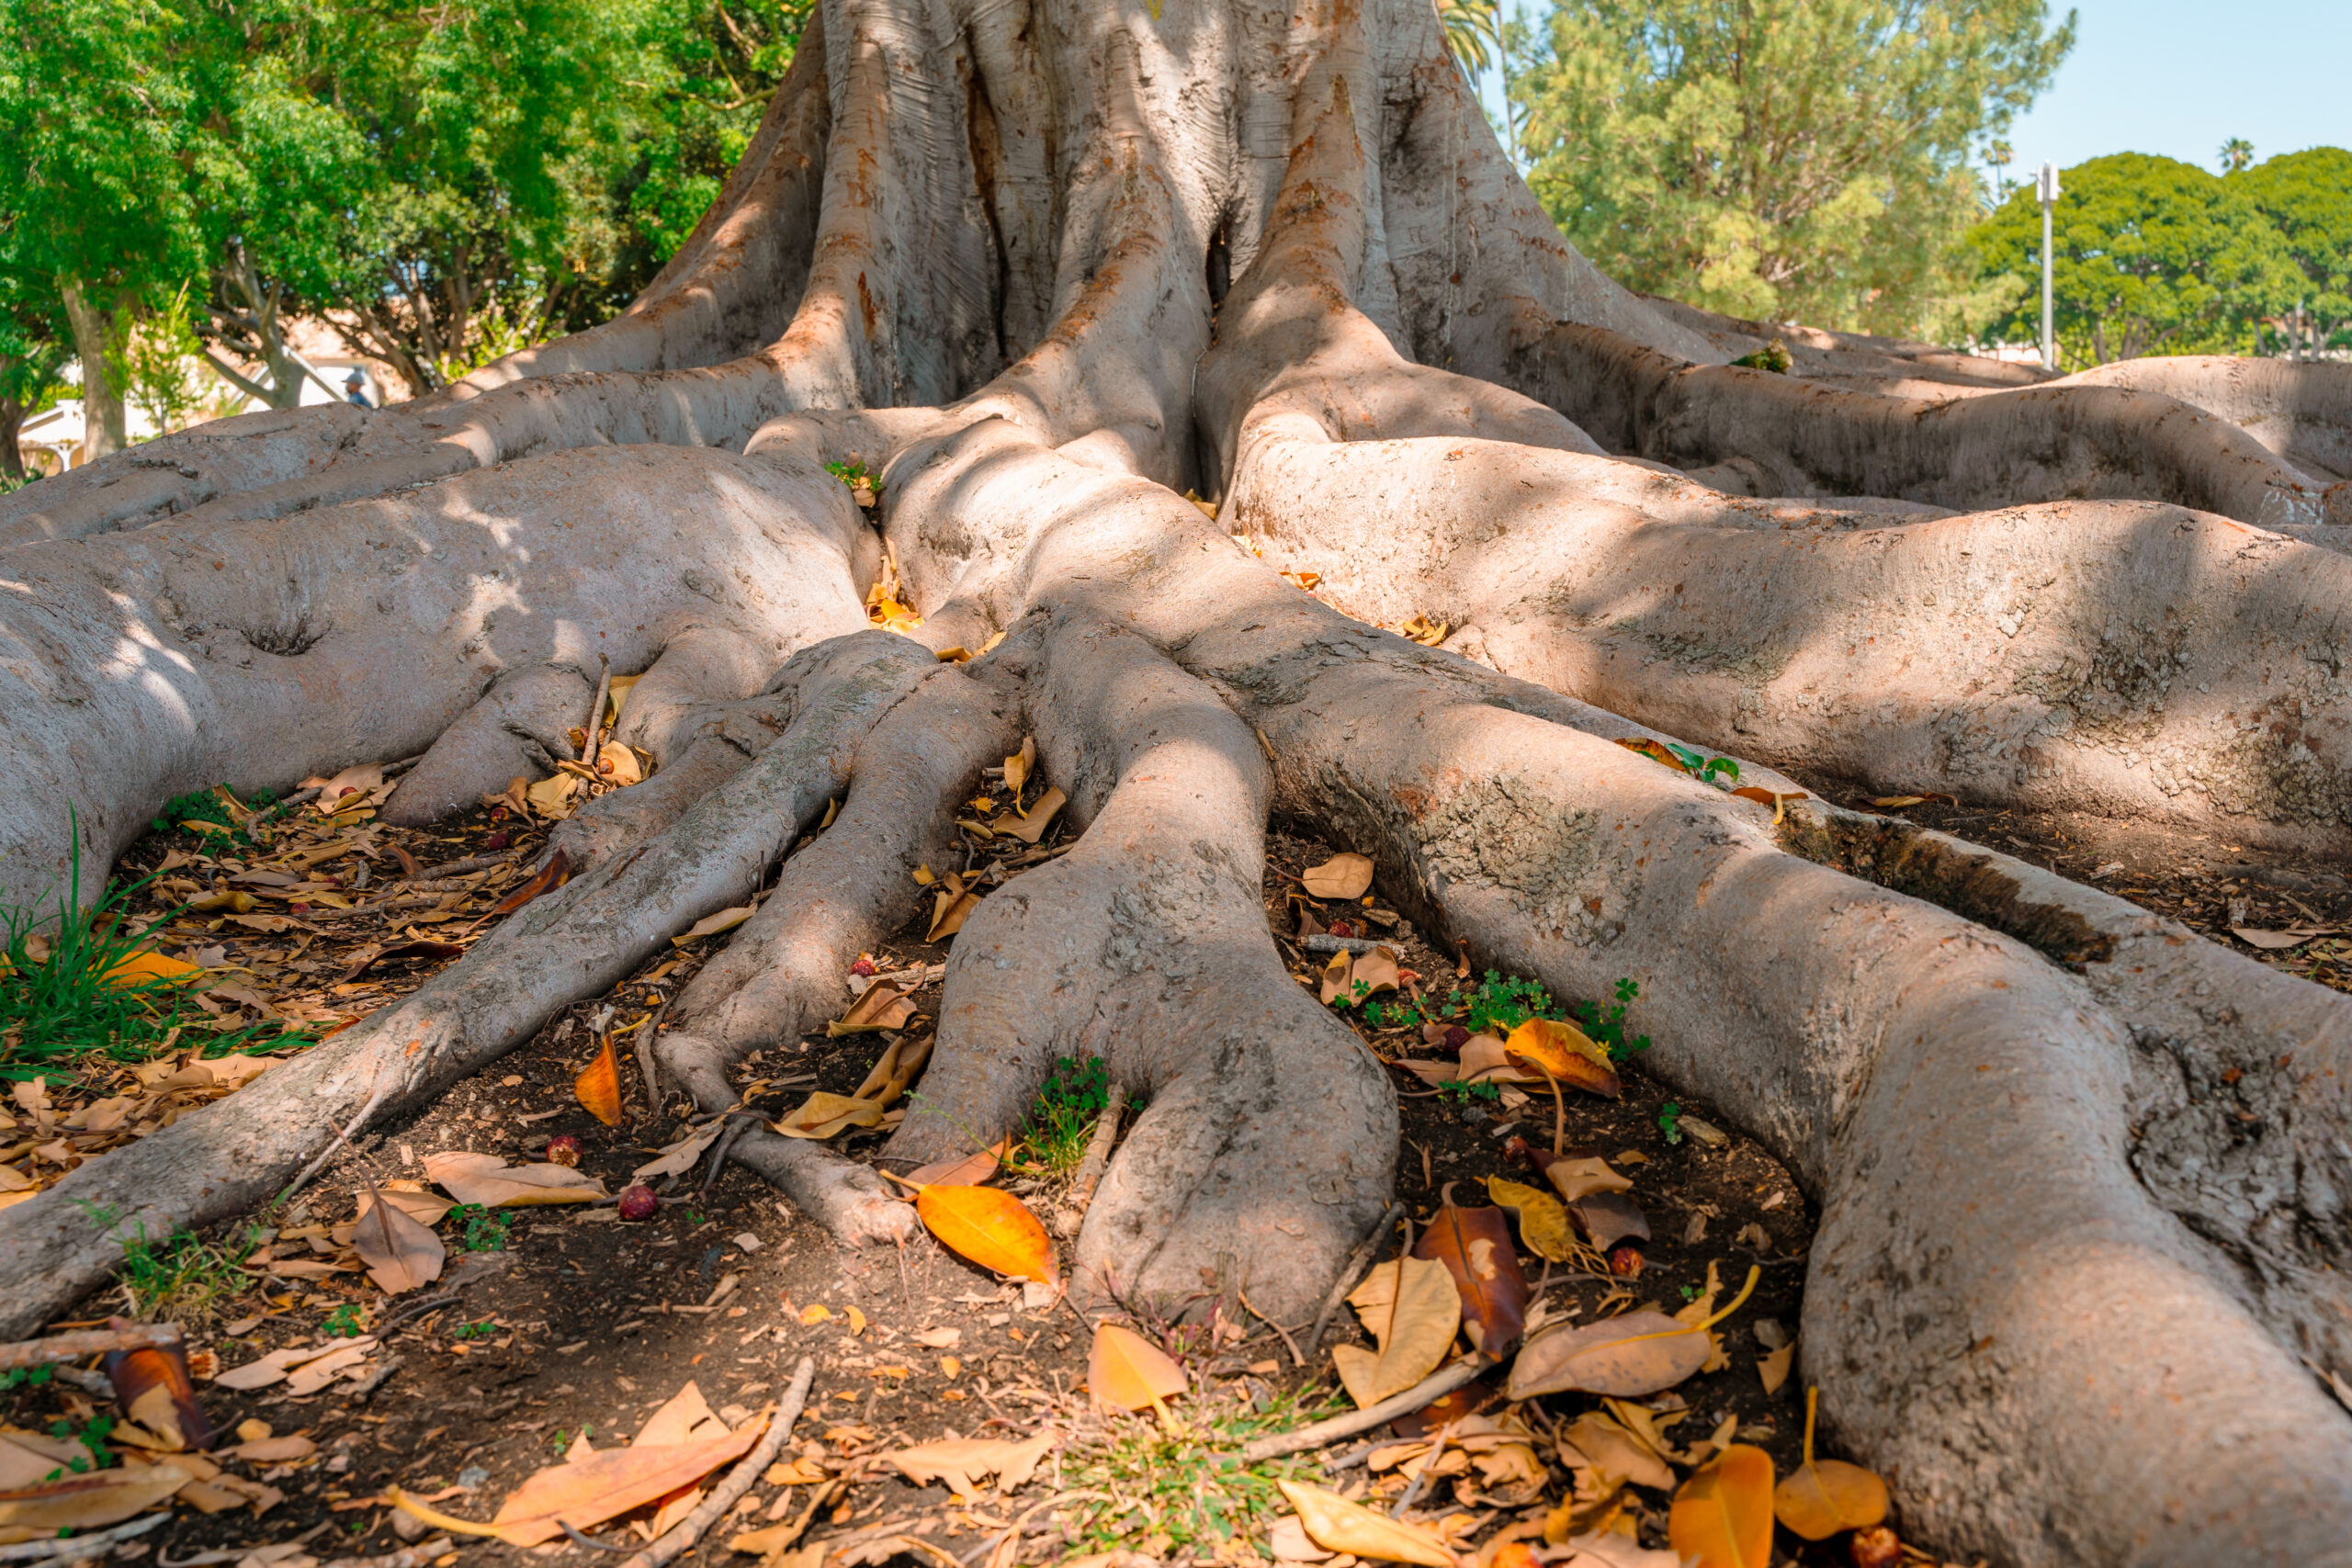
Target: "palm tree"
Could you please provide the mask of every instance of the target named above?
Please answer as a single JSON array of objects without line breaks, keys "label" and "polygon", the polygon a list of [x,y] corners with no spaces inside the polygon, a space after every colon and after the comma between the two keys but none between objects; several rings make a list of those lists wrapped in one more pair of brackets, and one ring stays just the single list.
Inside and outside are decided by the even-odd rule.
[{"label": "palm tree", "polygon": [[1437,9],[1450,51],[1473,81],[1491,64],[1490,45],[1498,54],[1500,48],[1499,23],[1499,0],[1437,0]]},{"label": "palm tree", "polygon": [[2241,138],[2233,138],[2226,141],[2220,149],[2219,159],[2225,174],[2240,172],[2249,167],[2254,160],[2254,148],[2250,141]]}]

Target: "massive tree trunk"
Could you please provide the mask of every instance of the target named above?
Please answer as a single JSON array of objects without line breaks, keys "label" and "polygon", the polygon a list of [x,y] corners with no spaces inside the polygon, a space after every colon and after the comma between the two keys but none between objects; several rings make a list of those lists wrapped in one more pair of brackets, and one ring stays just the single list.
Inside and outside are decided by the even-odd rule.
[{"label": "massive tree trunk", "polygon": [[[630,722],[662,770],[564,829],[588,873],[523,911],[418,994],[215,1108],[88,1166],[0,1218],[0,1333],[22,1332],[104,1275],[110,1251],[78,1203],[115,1202],[154,1235],[266,1197],[351,1121],[413,1107],[729,902],[846,788],[842,813],[675,1005],[662,1066],[706,1104],[732,1099],[725,1069],[837,1006],[843,958],[901,927],[980,770],[1032,733],[1084,837],[974,915],[955,944],[933,1074],[893,1152],[923,1156],[1008,1129],[1054,1056],[1095,1050],[1148,1104],[1079,1237],[1080,1290],[1178,1298],[1238,1247],[1272,1316],[1306,1316],[1387,1200],[1396,1145],[1392,1091],[1353,1036],[1284,975],[1256,904],[1265,821],[1279,812],[1375,855],[1384,890],[1433,931],[1567,996],[1638,976],[1662,1073],[1745,1119],[1823,1206],[1801,1343],[1841,1439],[1894,1475],[1926,1540],[2006,1563],[2352,1562],[2352,1427],[2304,1365],[2351,1367],[2352,1007],[2111,897],[1936,834],[1802,799],[1779,817],[1610,743],[1661,733],[1772,761],[1996,800],[2147,815],[2337,854],[2352,822],[2338,387],[2256,384],[2229,363],[2004,388],[1923,347],[1822,338],[1812,380],[1725,367],[1736,326],[1625,294],[1566,246],[1500,155],[1422,0],[1318,0],[1296,16],[1210,0],[1137,7],[827,0],[756,141],[697,233],[628,314],[391,410],[299,409],[209,424],[0,502],[8,770],[0,774],[1,887],[26,902],[65,875],[78,822],[86,896],[159,801],[222,780],[245,788],[431,747],[389,810],[419,820],[494,788],[582,707],[596,659],[638,672]],[[910,1218],[862,1167],[759,1133],[740,1152],[850,1244],[901,1234]],[[1314,567],[1360,615],[1450,620],[1453,648],[1429,650],[1292,589],[1275,566]],[[886,543],[926,621],[916,639],[860,628]],[[883,476],[877,530],[823,465],[855,457]]]}]

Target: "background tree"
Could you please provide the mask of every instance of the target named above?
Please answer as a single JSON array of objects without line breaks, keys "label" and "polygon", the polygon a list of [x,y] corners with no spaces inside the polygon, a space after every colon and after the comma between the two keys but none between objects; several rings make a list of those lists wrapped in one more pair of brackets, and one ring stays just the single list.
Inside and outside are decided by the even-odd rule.
[{"label": "background tree", "polygon": [[[2299,275],[2287,244],[2250,196],[2244,175],[2226,181],[2188,163],[2128,152],[2096,159],[2064,171],[2053,220],[2055,323],[2062,366],[2076,369],[2143,355],[2250,350],[2255,321],[2292,302]],[[1991,317],[1984,329],[1990,336],[2027,340],[2038,333],[2038,297],[2024,286],[2038,277],[2041,215],[2031,187],[2017,192],[1969,238],[1984,274],[2018,282],[2017,304]]]},{"label": "background tree", "polygon": [[2224,174],[2242,172],[2252,164],[2254,154],[2253,143],[2243,138],[2231,138],[2224,141],[2219,152],[2218,159]]},{"label": "background tree", "polygon": [[1977,186],[1967,162],[2044,87],[2074,42],[2074,13],[2052,29],[2042,0],[2003,0],[1967,6],[1935,0],[1560,0],[1544,36],[1527,51],[1513,93],[1524,110],[1532,186],[1567,236],[1603,270],[1628,285],[1739,315],[1844,328],[1915,329],[1939,316],[1967,278],[1953,265],[1954,245],[1977,215]]},{"label": "background tree", "polygon": [[2277,232],[2290,260],[2301,274],[2292,298],[2278,297],[2273,309],[2288,309],[2300,299],[2314,327],[2317,344],[2327,347],[2352,332],[2352,151],[2324,147],[2275,156],[2228,179],[2229,187],[2265,217]]},{"label": "background tree", "polygon": [[45,405],[47,395],[57,387],[71,348],[55,329],[56,303],[53,299],[34,302],[17,296],[15,280],[0,273],[0,488],[10,488],[28,479],[18,442],[23,420]]}]

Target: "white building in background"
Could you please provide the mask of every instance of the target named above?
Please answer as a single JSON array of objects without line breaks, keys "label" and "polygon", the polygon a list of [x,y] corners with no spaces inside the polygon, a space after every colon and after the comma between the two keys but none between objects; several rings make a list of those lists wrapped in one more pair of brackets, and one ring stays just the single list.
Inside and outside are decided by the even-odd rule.
[{"label": "white building in background", "polygon": [[[318,378],[303,378],[300,402],[305,406],[347,400],[345,383],[352,371],[361,372],[367,402],[375,407],[407,399],[407,391],[381,363],[352,355],[337,334],[322,322],[299,318],[288,322],[288,342],[318,373]],[[27,468],[42,473],[57,473],[87,461],[87,428],[82,399],[62,399],[55,406],[25,419],[19,430],[19,449]],[[229,384],[199,358],[186,362],[190,372],[208,391],[203,420],[265,409],[266,405]],[[134,446],[162,434],[147,412],[134,402],[125,401],[126,431]],[[266,369],[231,359],[240,371],[256,381],[266,381]],[[79,366],[68,365],[65,380],[79,385]]]}]

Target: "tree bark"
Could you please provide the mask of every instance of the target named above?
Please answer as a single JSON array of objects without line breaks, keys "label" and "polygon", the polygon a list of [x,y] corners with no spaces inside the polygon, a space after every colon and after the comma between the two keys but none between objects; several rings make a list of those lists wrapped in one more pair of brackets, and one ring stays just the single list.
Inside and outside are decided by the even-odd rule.
[{"label": "tree bark", "polygon": [[[845,959],[904,926],[982,770],[1030,736],[1080,837],[986,897],[954,944],[931,1076],[890,1152],[925,1157],[1008,1132],[1056,1056],[1095,1052],[1144,1106],[1086,1214],[1072,1274],[1082,1300],[1182,1302],[1241,1259],[1255,1306],[1306,1318],[1391,1196],[1393,1091],[1354,1036],[1284,973],[1257,903],[1266,820],[1281,813],[1376,858],[1380,887],[1428,930],[1566,997],[1639,978],[1660,1073],[1739,1118],[1822,1205],[1801,1345],[1838,1438],[1895,1479],[1908,1534],[2005,1564],[2352,1562],[2352,1426],[2303,1365],[2352,1368],[2352,1005],[2105,895],[1907,825],[1798,800],[1778,816],[1611,743],[1677,735],[1739,756],[1745,781],[1788,787],[1777,761],[2040,806],[2149,814],[2340,855],[2352,824],[2352,694],[2340,646],[2343,387],[2322,367],[2131,367],[2055,382],[1908,344],[1792,330],[1796,376],[1725,368],[1743,325],[1626,294],[1566,247],[1510,170],[1420,0],[1322,0],[1298,14],[1173,0],[1157,17],[1059,1],[825,0],[792,73],[713,213],[630,312],[391,410],[289,409],[197,428],[1,502],[0,682],[13,763],[0,777],[0,889],[28,903],[65,874],[78,821],[85,897],[162,799],[426,750],[388,810],[420,820],[543,763],[604,662],[639,674],[628,722],[659,771],[566,824],[560,841],[586,869],[413,996],[250,1088],[0,1213],[0,1335],[32,1329],[119,1261],[83,1204],[115,1203],[154,1235],[254,1203],[327,1150],[333,1124],[413,1109],[773,873],[776,891],[677,1000],[660,1069],[708,1110],[732,1101],[731,1066],[836,1010]],[[736,1151],[849,1246],[902,1235],[911,1220],[863,1164],[758,1134]],[[867,628],[863,604],[888,552],[925,623],[912,638]],[[1379,629],[1416,613],[1457,626],[1446,650]],[[856,461],[880,478],[872,520],[826,467]],[[1314,564],[1355,619],[1275,575]]]},{"label": "tree bark", "polygon": [[59,286],[82,370],[82,388],[87,458],[93,461],[122,451],[129,445],[123,388],[117,384],[116,368],[108,355],[116,329],[117,309],[93,302],[85,286],[77,280],[61,278]]}]

